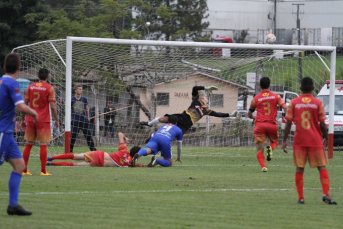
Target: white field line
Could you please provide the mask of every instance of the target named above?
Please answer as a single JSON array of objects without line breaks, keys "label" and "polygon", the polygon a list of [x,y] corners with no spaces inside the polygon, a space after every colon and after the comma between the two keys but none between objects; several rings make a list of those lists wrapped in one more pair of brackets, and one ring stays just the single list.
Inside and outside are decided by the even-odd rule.
[{"label": "white field line", "polygon": [[[296,189],[294,188],[285,188],[273,189],[264,188],[260,189],[216,189],[194,190],[151,190],[129,191],[110,191],[106,192],[90,191],[85,191],[63,192],[42,192],[24,193],[20,193],[20,195],[69,195],[90,194],[97,194],[95,195],[102,194],[129,194],[134,193],[132,194],[141,193],[163,193],[184,192],[251,192],[272,191],[293,191]],[[304,190],[322,190],[319,188],[304,188]],[[330,188],[330,190],[340,190],[343,188],[339,187],[337,188]],[[6,196],[8,195],[7,191],[6,193],[0,193],[0,196]]]}]

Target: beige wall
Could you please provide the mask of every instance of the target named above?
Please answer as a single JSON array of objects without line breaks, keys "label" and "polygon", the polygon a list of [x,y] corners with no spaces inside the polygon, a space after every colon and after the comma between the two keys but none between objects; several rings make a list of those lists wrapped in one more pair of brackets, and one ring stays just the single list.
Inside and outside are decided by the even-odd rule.
[{"label": "beige wall", "polygon": [[[237,109],[238,87],[234,85],[218,80],[213,79],[206,76],[200,75],[193,75],[184,79],[175,80],[169,83],[163,83],[155,86],[153,90],[156,97],[157,93],[169,93],[169,106],[157,106],[156,117],[160,117],[166,114],[170,114],[181,113],[188,108],[191,103],[192,99],[192,94],[191,96],[193,86],[205,86],[214,85],[218,87],[218,91],[214,91],[214,94],[224,94],[224,102],[223,107],[211,107],[211,109],[218,112],[227,113],[231,112]],[[142,89],[140,94],[140,98],[142,102],[149,110],[151,109],[150,100],[150,95],[147,89]],[[149,121],[145,114],[140,110],[140,121]],[[211,117],[211,123],[221,123],[221,118]],[[202,118],[198,123],[204,123],[206,120],[206,118]]]}]

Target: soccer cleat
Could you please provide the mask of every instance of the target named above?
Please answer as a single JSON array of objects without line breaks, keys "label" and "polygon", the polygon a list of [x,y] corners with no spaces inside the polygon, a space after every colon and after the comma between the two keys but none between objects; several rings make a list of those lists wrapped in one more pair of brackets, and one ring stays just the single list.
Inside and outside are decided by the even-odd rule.
[{"label": "soccer cleat", "polygon": [[15,207],[8,206],[7,211],[8,215],[17,215],[22,216],[31,215],[32,213],[32,212],[25,210],[22,206],[18,205]]},{"label": "soccer cleat", "polygon": [[298,204],[305,204],[305,203],[304,199],[300,199],[298,202]]},{"label": "soccer cleat", "polygon": [[48,176],[53,175],[47,172],[45,173],[41,172],[40,175],[43,176]]},{"label": "soccer cleat", "polygon": [[267,147],[267,161],[270,161],[272,157],[272,151],[271,146],[267,146],[266,149]]},{"label": "soccer cleat", "polygon": [[323,201],[324,202],[330,205],[337,205],[337,202],[331,199],[331,197],[324,195],[322,199]]},{"label": "soccer cleat", "polygon": [[51,161],[47,161],[46,165],[48,166],[52,165],[52,162]]},{"label": "soccer cleat", "polygon": [[156,156],[153,156],[150,163],[149,162],[148,167],[153,167],[157,164],[157,160]]},{"label": "soccer cleat", "polygon": [[143,125],[145,125],[150,127],[152,126],[147,123],[149,122],[142,121],[138,124]]},{"label": "soccer cleat", "polygon": [[262,170],[262,172],[267,172],[268,171],[267,167],[263,167]]},{"label": "soccer cleat", "polygon": [[29,176],[33,175],[29,172],[29,170],[26,172],[22,172],[22,175],[31,175]]},{"label": "soccer cleat", "polygon": [[52,156],[48,156],[47,161],[52,161],[52,159],[53,161]]},{"label": "soccer cleat", "polygon": [[135,167],[136,163],[137,162],[139,157],[138,153],[136,153],[132,159],[130,167]]}]

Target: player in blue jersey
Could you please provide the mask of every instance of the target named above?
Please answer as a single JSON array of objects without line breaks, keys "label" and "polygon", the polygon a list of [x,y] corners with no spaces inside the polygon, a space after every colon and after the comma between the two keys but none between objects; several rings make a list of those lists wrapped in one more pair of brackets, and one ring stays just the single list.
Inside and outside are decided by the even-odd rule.
[{"label": "player in blue jersey", "polygon": [[142,149],[136,154],[131,162],[131,167],[135,167],[135,163],[136,163],[139,157],[144,156],[151,154],[156,155],[161,150],[161,156],[165,159],[155,159],[155,155],[151,162],[148,166],[152,167],[158,164],[165,167],[172,167],[172,159],[171,142],[176,138],[178,142],[177,147],[177,157],[176,161],[178,161],[182,163],[181,159],[182,143],[183,134],[181,129],[177,126],[177,117],[171,114],[168,119],[168,123],[162,126],[158,131],[154,133],[144,149]]},{"label": "player in blue jersey", "polygon": [[25,164],[18,146],[14,138],[13,133],[15,126],[15,122],[16,116],[15,111],[16,107],[18,111],[25,113],[34,117],[35,121],[39,120],[36,112],[24,103],[24,100],[20,92],[19,85],[16,80],[20,70],[20,56],[16,54],[10,54],[6,56],[4,64],[5,75],[0,78],[0,152],[0,166],[5,161],[9,162],[12,166],[13,170],[9,178],[8,186],[9,188],[9,204],[6,212],[10,215],[30,215],[33,213],[26,210],[18,204],[19,190],[22,174],[25,168]]}]

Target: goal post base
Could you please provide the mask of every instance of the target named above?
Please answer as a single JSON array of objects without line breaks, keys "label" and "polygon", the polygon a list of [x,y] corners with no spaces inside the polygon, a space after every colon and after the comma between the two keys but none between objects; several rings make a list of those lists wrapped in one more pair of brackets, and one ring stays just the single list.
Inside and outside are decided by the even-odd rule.
[{"label": "goal post base", "polygon": [[329,132],[328,137],[328,158],[331,159],[333,158],[333,143],[334,137],[333,133],[330,134]]}]

